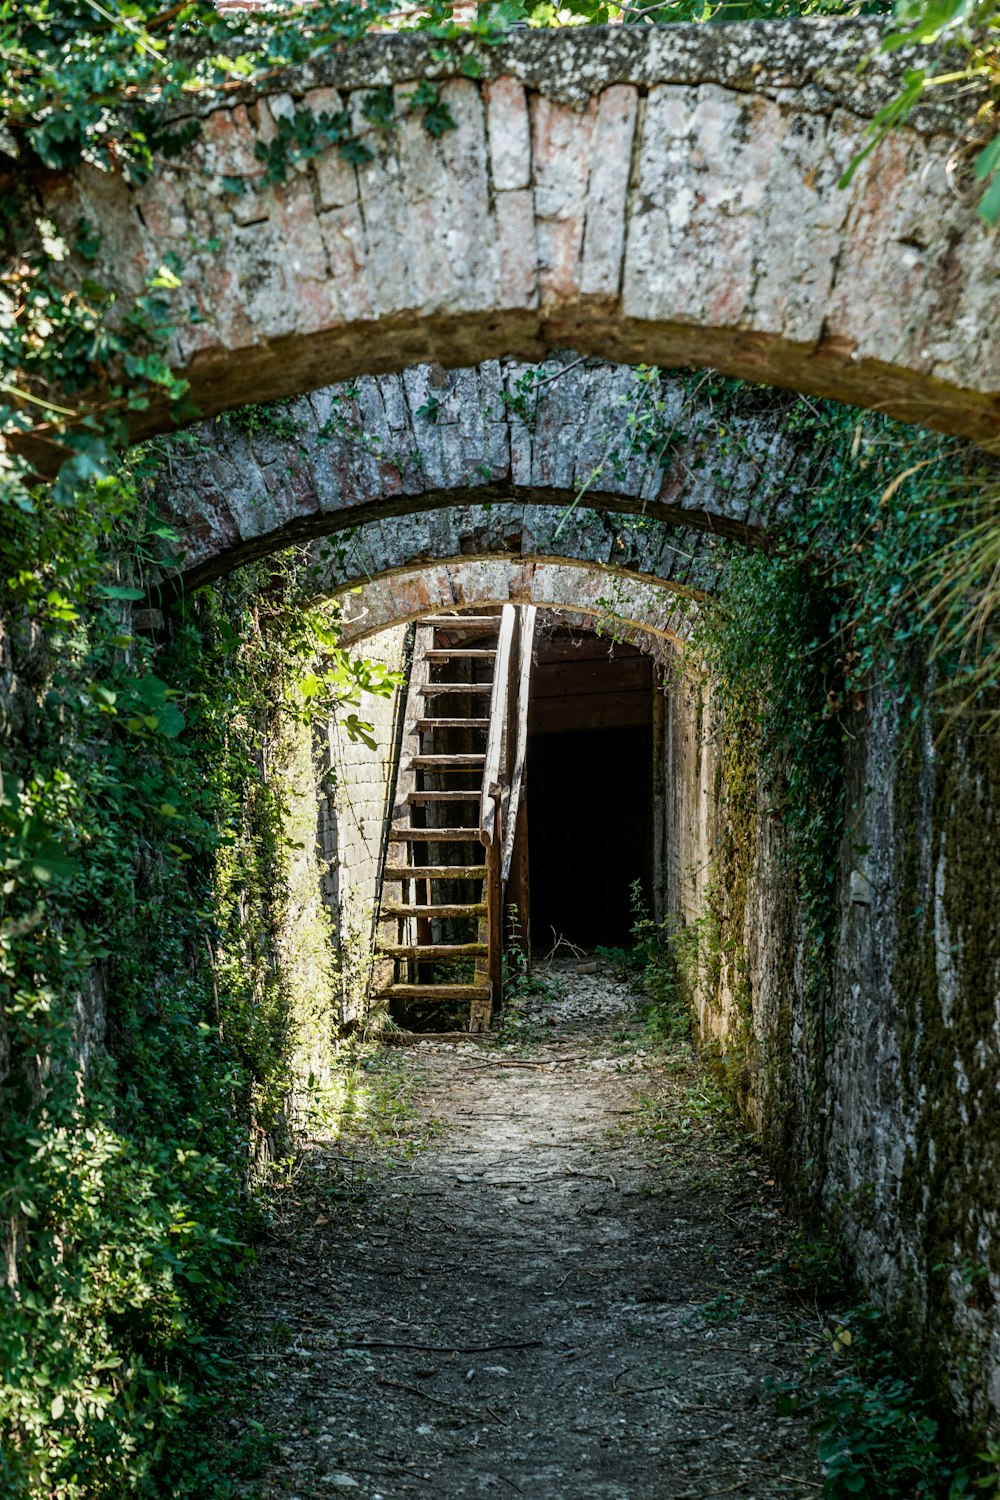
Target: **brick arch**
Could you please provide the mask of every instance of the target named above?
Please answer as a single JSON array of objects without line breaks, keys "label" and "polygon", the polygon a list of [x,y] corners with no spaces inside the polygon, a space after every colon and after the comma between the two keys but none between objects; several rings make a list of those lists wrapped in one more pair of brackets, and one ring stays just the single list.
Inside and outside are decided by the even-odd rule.
[{"label": "brick arch", "polygon": [[[224,419],[193,429],[174,444],[158,485],[156,503],[179,532],[175,584],[190,588],[289,543],[335,532],[354,533],[347,556],[371,556],[369,572],[408,566],[421,546],[425,557],[451,557],[485,550],[536,556],[578,556],[581,536],[604,562],[617,560],[655,577],[665,576],[656,550],[670,554],[675,571],[682,557],[706,558],[699,532],[762,545],[795,511],[816,474],[818,455],[785,427],[783,403],[745,389],[722,420],[691,377],[664,376],[655,388],[639,386],[633,369],[566,355],[535,366],[495,361],[453,371],[427,365],[320,390],[247,423]],[[638,392],[642,402],[658,402],[661,438],[649,449],[629,435]]]},{"label": "brick arch", "polygon": [[[214,101],[174,105],[176,119],[200,110],[205,132],[184,158],[141,187],[85,167],[72,175],[40,174],[34,186],[41,211],[71,234],[82,218],[102,229],[103,243],[89,274],[127,300],[171,253],[185,268],[185,284],[173,296],[179,329],[172,354],[202,414],[292,396],[344,379],[433,361],[450,368],[508,354],[534,359],[565,346],[618,361],[715,368],[746,379],[837,398],[992,445],[1000,432],[1000,332],[993,314],[998,274],[994,239],[973,212],[974,186],[956,192],[949,168],[965,105],[933,100],[884,142],[843,193],[835,182],[860,146],[875,112],[895,92],[906,57],[878,57],[860,77],[854,69],[880,39],[880,22],[828,20],[710,26],[579,28],[521,34],[470,59],[471,41],[450,46],[419,36],[381,36]],[[362,102],[375,85],[393,90],[400,128],[371,134],[372,160],[350,167],[332,146],[294,167],[285,183],[262,188],[256,146],[275,137],[275,119],[294,110],[351,111],[363,126]],[[434,79],[458,127],[433,140],[407,101],[417,81]],[[163,410],[135,415],[136,436],[167,425]]]},{"label": "brick arch", "polygon": [[[433,578],[435,569],[479,569],[484,578],[495,565],[505,578],[511,566],[528,570],[523,577],[531,579],[533,569],[551,570],[542,575],[553,580],[560,566],[572,570],[580,582],[591,580],[605,596],[627,597],[629,589],[652,590],[662,602],[661,614],[682,613],[712,590],[717,574],[715,541],[701,532],[674,528],[629,525],[629,519],[580,508],[557,535],[557,529],[567,518],[560,507],[511,504],[457,506],[368,524],[346,537],[313,542],[304,558],[305,597],[312,599],[347,597],[355,588],[382,585],[390,598],[397,578],[404,579],[402,597],[409,597],[410,580],[420,577]],[[406,619],[437,606],[431,582],[426,603],[406,611]],[[461,596],[445,593],[441,607],[461,606]]]},{"label": "brick arch", "polygon": [[683,644],[687,618],[676,597],[658,584],[576,562],[547,563],[518,561],[502,558],[431,562],[364,584],[344,597],[339,640],[348,647],[392,626],[407,623],[441,610],[473,610],[509,603],[533,603],[543,609],[556,611],[564,622],[583,630],[607,635],[610,641],[625,640],[665,667],[675,660],[677,648]]}]

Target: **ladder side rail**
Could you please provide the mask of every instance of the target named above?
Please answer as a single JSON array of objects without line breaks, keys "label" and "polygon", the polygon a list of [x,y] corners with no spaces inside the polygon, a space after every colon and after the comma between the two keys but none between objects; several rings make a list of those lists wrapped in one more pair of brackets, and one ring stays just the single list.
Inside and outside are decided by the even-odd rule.
[{"label": "ladder side rail", "polygon": [[501,759],[509,689],[509,672],[512,640],[516,615],[515,606],[506,603],[503,608],[496,652],[493,681],[490,698],[489,725],[483,772],[480,802],[480,829],[483,843],[489,848],[499,837],[494,789],[501,787]]},{"label": "ladder side rail", "polygon": [[501,868],[501,881],[504,887],[509,880],[520,801],[525,782],[528,729],[528,716],[534,630],[537,610],[533,604],[521,610],[520,654],[517,689],[516,735],[507,812],[503,834],[503,852]]},{"label": "ladder side rail", "polygon": [[[488,843],[484,834],[486,870],[485,893],[485,912],[479,928],[479,941],[485,945],[485,956],[477,965],[477,973],[488,981],[488,999],[474,1004],[471,1008],[469,1030],[473,1032],[488,1030],[493,1013],[502,1003],[503,952],[502,931],[503,886],[500,877],[501,846],[499,837],[495,837]],[[499,820],[500,791],[496,787],[493,797],[495,823]]]},{"label": "ladder side rail", "polygon": [[[410,846],[399,838],[397,830],[401,823],[408,820],[408,794],[416,789],[417,779],[414,761],[420,756],[421,736],[415,725],[421,713],[421,692],[429,677],[429,664],[427,652],[433,641],[433,627],[419,623],[416,628],[397,771],[395,794],[384,866],[398,867],[413,863]],[[379,893],[380,948],[399,945],[401,918],[384,911],[384,874]],[[413,940],[413,919],[402,919],[406,938]],[[377,989],[383,990],[387,977],[383,971],[377,975]],[[381,971],[384,965],[391,966],[392,961],[382,959],[378,966]]]}]

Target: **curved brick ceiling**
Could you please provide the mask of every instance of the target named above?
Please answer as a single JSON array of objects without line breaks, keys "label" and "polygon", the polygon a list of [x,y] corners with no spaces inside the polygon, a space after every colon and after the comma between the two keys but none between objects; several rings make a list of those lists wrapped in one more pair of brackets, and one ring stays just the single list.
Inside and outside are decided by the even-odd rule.
[{"label": "curved brick ceiling", "polygon": [[[249,429],[244,421],[222,419],[191,430],[174,443],[158,484],[155,503],[179,533],[175,581],[188,588],[289,543],[363,528],[361,567],[378,573],[409,565],[416,556],[453,557],[474,552],[537,557],[584,556],[610,562],[696,589],[703,586],[684,562],[703,549],[697,532],[760,544],[794,512],[815,475],[819,456],[784,426],[784,403],[748,388],[727,404],[723,421],[693,377],[669,376],[639,400],[634,370],[566,355],[531,370],[516,362],[491,361],[463,371],[421,365],[397,375],[364,378],[297,399]],[[636,419],[654,398],[661,405],[653,442]],[[351,540],[338,544],[339,553],[359,554]],[[659,554],[673,556],[667,571]]]},{"label": "curved brick ceiling", "polygon": [[684,638],[686,620],[683,605],[660,585],[599,570],[584,564],[519,562],[498,558],[428,563],[357,587],[344,599],[339,640],[348,647],[384,630],[444,610],[473,610],[509,603],[535,603],[540,609],[556,611],[563,624],[633,644],[665,666],[672,661]]}]

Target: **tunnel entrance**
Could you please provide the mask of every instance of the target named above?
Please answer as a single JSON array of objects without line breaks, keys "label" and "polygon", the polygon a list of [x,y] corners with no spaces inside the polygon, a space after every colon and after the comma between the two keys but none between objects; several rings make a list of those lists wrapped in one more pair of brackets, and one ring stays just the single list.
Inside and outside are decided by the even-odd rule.
[{"label": "tunnel entrance", "polygon": [[651,899],[653,832],[652,793],[652,663],[634,648],[589,634],[557,629],[544,633],[538,644],[529,713],[528,778],[530,811],[528,821],[531,929],[535,949],[545,952],[559,935],[587,949],[627,944],[632,920],[629,888],[639,879],[647,903]]}]

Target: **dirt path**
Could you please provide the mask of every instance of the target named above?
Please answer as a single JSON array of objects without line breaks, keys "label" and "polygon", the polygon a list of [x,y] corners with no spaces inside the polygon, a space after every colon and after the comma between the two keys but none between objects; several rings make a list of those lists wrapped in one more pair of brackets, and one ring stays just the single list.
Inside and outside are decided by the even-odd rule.
[{"label": "dirt path", "polygon": [[780,1253],[789,1229],[759,1157],[725,1119],[686,1050],[649,1057],[635,1031],[635,997],[613,978],[568,976],[562,1000],[535,1017],[535,1045],[487,1052],[470,1043],[392,1049],[391,1065],[413,1089],[418,1119],[432,1123],[430,1140],[408,1161],[395,1148],[318,1142],[274,1224],[257,1279],[250,1356],[256,1371],[255,1416],[284,1435],[262,1493],[267,1497],[436,1497],[527,1496],[534,1500],[779,1500],[815,1499],[820,1489],[812,1441],[800,1422],[778,1418],[764,1382],[792,1377],[804,1359],[802,1326],[767,1269]]}]

